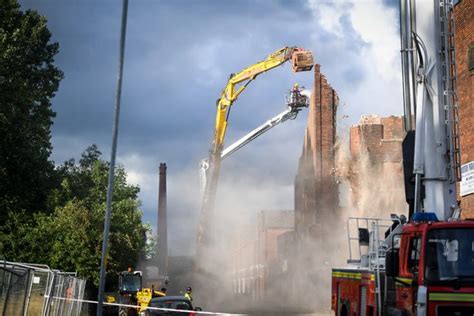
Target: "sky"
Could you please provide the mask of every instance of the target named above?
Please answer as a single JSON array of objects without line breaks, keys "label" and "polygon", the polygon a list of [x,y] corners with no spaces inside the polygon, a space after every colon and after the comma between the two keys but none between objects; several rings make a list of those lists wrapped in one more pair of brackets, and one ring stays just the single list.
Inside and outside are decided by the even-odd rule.
[{"label": "sky", "polygon": [[[378,0],[331,1],[305,0],[248,0],[230,1],[208,0],[136,0],[129,2],[117,161],[126,168],[129,182],[139,185],[144,221],[156,226],[159,162],[166,162],[168,167],[168,231],[171,255],[192,254],[195,243],[195,232],[200,205],[199,186],[199,162],[208,155],[214,128],[215,102],[226,83],[229,75],[265,58],[269,54],[284,46],[300,46],[312,51],[316,62],[340,97],[338,124],[341,134],[363,114],[402,115],[402,100],[398,26],[398,1]],[[121,1],[111,0],[96,1],[20,0],[23,9],[34,9],[47,17],[53,41],[59,42],[60,50],[55,63],[66,74],[52,103],[57,114],[52,129],[53,152],[51,158],[57,165],[72,157],[78,158],[90,144],[97,144],[107,160],[110,156],[115,91],[116,87],[121,13]],[[302,112],[297,119],[279,126],[225,160],[222,170],[216,209],[233,215],[265,209],[293,209],[293,182],[302,148],[307,113]],[[295,82],[307,87],[312,87],[312,72],[293,74],[289,63],[260,76],[250,85],[233,106],[226,140],[228,144],[285,109],[284,96]]]}]

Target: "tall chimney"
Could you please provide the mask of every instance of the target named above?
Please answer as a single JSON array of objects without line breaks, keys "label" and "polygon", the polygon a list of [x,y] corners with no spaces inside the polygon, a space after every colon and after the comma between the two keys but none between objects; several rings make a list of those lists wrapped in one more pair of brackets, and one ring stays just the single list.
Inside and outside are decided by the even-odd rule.
[{"label": "tall chimney", "polygon": [[166,163],[160,163],[159,170],[159,184],[158,207],[158,220],[157,227],[158,243],[157,241],[158,270],[159,276],[167,276],[168,260],[167,225],[167,208],[166,185],[166,169],[167,171]]}]

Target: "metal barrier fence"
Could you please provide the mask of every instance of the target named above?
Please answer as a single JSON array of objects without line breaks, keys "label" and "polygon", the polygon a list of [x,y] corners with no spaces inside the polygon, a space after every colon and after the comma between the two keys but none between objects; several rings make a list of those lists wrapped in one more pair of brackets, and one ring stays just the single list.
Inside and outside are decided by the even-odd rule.
[{"label": "metal barrier fence", "polygon": [[51,269],[45,265],[17,263],[0,260],[0,309],[1,315],[38,316],[75,315],[80,315],[82,308],[82,303],[86,281],[81,279],[77,278],[75,273],[69,273]]}]

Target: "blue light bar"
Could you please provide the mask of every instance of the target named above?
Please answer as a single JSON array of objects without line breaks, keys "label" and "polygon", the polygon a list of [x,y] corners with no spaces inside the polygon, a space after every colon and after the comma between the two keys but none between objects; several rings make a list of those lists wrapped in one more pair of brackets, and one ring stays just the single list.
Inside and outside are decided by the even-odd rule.
[{"label": "blue light bar", "polygon": [[438,222],[438,220],[436,214],[431,212],[415,212],[412,217],[412,221],[419,222]]}]

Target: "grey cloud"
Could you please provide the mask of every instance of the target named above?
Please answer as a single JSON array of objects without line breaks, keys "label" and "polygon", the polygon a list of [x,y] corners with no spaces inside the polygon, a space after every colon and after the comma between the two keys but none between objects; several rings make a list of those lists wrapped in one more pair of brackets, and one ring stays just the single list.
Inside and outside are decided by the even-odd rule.
[{"label": "grey cloud", "polygon": [[[123,94],[118,153],[128,170],[147,177],[140,185],[145,220],[155,224],[157,179],[157,162],[167,162],[169,167],[169,192],[170,229],[181,233],[171,237],[173,247],[189,250],[193,237],[193,229],[185,230],[179,227],[194,227],[199,207],[199,182],[197,168],[200,159],[207,155],[211,139],[215,112],[215,101],[224,87],[229,74],[262,59],[274,50],[287,45],[297,45],[311,49],[331,84],[341,92],[354,90],[364,78],[364,68],[359,58],[361,49],[366,45],[344,16],[341,21],[345,32],[344,38],[338,39],[322,29],[310,11],[306,1],[250,1],[130,1],[125,60]],[[60,47],[57,63],[66,75],[52,104],[57,114],[53,128],[53,160],[60,162],[73,156],[77,157],[86,146],[96,142],[108,160],[109,153],[116,78],[121,6],[119,1],[26,1],[21,2],[24,8],[35,8],[48,17],[48,25]],[[306,117],[303,113],[299,119],[276,128],[226,161],[222,179],[224,193],[238,175],[244,193],[255,185],[279,191],[281,199],[277,201],[291,207],[293,198],[291,187],[302,145]],[[311,88],[312,73],[292,74],[288,64],[269,73],[261,75],[238,100],[231,112],[231,121],[226,139],[229,143],[284,109],[284,95],[295,81]],[[267,207],[279,206],[272,198]],[[132,162],[126,159],[133,155],[139,157]],[[266,201],[262,198],[258,205],[264,205]]]}]

